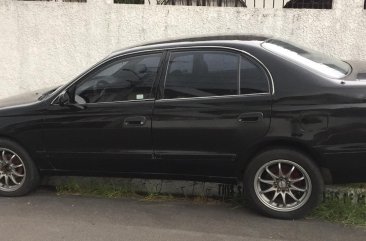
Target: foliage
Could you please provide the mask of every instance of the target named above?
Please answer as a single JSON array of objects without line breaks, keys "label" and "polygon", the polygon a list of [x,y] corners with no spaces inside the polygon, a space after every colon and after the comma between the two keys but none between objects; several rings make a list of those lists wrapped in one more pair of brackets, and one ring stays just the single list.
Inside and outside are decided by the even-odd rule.
[{"label": "foliage", "polygon": [[366,203],[353,203],[349,200],[345,200],[326,200],[313,211],[310,217],[314,217],[320,219],[327,220],[327,221],[340,223],[348,225],[366,226]]}]

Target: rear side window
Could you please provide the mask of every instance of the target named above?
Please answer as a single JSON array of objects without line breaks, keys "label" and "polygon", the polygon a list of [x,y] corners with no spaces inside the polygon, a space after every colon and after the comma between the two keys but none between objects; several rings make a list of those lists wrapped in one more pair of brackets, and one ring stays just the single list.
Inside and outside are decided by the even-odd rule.
[{"label": "rear side window", "polygon": [[240,76],[240,94],[250,94],[265,93],[269,93],[268,79],[266,74],[263,69],[263,68],[246,59],[246,58],[242,57],[241,59]]},{"label": "rear side window", "polygon": [[239,64],[239,55],[218,51],[207,52],[197,51],[192,51],[190,52],[175,52],[171,54],[167,72],[164,95],[165,99],[196,97],[218,96],[227,95],[234,95],[238,94],[238,78],[239,74],[238,70]]},{"label": "rear side window", "polygon": [[164,99],[218,96],[246,94],[268,93],[269,89],[267,76],[263,69],[256,64],[237,54],[221,51],[190,51],[186,52],[173,52],[170,57],[165,83]]}]

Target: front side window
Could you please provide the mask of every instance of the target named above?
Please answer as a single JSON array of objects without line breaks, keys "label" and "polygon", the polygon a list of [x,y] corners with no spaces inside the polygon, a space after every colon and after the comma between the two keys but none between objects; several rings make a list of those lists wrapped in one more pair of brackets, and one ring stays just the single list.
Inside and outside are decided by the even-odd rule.
[{"label": "front side window", "polygon": [[113,61],[107,64],[87,77],[76,86],[75,91],[75,101],[80,104],[104,102],[111,102],[131,100],[143,100],[152,98],[152,87],[156,78],[162,55],[161,53],[126,58]]},{"label": "front side window", "polygon": [[239,55],[220,51],[190,51],[188,52],[174,52],[171,54],[166,78],[164,94],[165,99],[179,98],[200,97],[232,95],[238,95]]}]

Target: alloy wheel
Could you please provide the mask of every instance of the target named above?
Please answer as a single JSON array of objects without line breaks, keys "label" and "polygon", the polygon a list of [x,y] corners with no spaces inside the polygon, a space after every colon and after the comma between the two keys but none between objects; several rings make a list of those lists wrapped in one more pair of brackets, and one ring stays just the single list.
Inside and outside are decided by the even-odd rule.
[{"label": "alloy wheel", "polygon": [[24,163],[22,159],[13,151],[9,149],[4,148],[0,148],[0,191],[11,192],[17,190],[23,185],[26,177],[26,171]]},{"label": "alloy wheel", "polygon": [[305,169],[296,163],[288,160],[274,160],[265,164],[259,168],[255,176],[254,183],[254,189],[257,196],[262,203],[270,209],[282,212],[287,212],[296,210],[303,206],[308,201],[312,191],[311,179]]}]

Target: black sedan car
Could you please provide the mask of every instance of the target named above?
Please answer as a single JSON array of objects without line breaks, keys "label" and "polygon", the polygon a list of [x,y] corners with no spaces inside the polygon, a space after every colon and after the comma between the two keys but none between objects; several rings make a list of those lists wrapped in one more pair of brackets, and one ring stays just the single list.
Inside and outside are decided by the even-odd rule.
[{"label": "black sedan car", "polygon": [[0,101],[0,196],[18,196],[27,194],[37,186],[41,175],[95,175],[182,179],[229,182],[243,182],[245,194],[251,205],[261,212],[272,217],[291,219],[302,217],[318,204],[321,200],[324,183],[366,182],[366,65],[359,63],[347,63],[321,54],[282,40],[256,36],[220,36],[184,39],[148,44],[114,52],[66,85],[48,91],[42,94],[32,93]]}]

